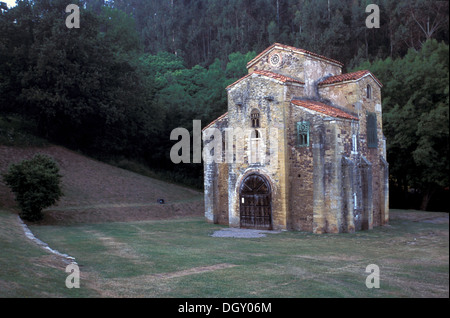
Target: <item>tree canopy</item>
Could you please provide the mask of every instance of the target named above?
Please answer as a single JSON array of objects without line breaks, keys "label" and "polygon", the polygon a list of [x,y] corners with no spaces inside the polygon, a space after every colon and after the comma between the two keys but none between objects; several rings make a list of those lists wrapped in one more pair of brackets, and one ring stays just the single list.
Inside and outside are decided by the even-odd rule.
[{"label": "tree canopy", "polygon": [[372,71],[385,85],[383,92],[383,116],[384,132],[388,141],[387,146],[388,160],[395,183],[406,191],[410,188],[418,189],[423,193],[422,208],[425,209],[432,194],[439,187],[448,187],[449,181],[449,78],[449,46],[443,43],[439,43],[435,40],[427,40],[419,51],[411,49],[403,58],[379,60],[369,63],[365,63],[361,67]]},{"label": "tree canopy", "polygon": [[[227,111],[226,86],[246,74],[246,63],[274,42],[300,47],[343,62],[348,69],[370,69],[383,83],[384,132],[387,138],[392,183],[406,192],[416,189],[426,199],[438,188],[448,187],[448,1],[380,0],[380,28],[367,29],[365,22],[369,0],[170,0],[18,0],[16,6],[0,12],[0,114],[15,113],[36,123],[42,136],[50,140],[101,158],[122,157],[141,161],[153,169],[169,171],[171,179],[202,188],[202,165],[174,165],[168,160],[171,146],[170,133],[176,127],[192,128],[192,120],[199,119],[205,125]],[[73,2],[81,7],[81,28],[70,29],[65,26],[66,6]]]}]

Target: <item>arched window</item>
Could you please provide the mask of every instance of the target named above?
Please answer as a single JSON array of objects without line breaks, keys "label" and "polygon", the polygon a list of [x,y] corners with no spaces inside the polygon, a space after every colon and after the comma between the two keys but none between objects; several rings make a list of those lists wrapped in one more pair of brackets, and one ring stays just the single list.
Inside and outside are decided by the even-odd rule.
[{"label": "arched window", "polygon": [[252,164],[256,164],[261,163],[262,153],[262,147],[261,149],[262,144],[261,135],[258,129],[254,129],[251,133],[250,139],[249,150],[249,163]]},{"label": "arched window", "polygon": [[372,87],[369,85],[367,85],[367,98],[370,99],[372,98]]},{"label": "arched window", "polygon": [[251,120],[252,128],[260,128],[260,114],[259,110],[255,109],[253,109],[251,113]]}]

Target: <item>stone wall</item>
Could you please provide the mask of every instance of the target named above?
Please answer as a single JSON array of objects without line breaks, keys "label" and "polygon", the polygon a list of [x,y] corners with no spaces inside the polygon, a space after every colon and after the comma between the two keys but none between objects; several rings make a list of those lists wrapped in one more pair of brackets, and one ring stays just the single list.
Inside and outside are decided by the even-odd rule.
[{"label": "stone wall", "polygon": [[[326,60],[300,53],[298,53],[288,49],[276,47],[265,55],[261,57],[259,61],[248,69],[249,73],[252,73],[256,70],[267,70],[299,80],[305,83],[305,91],[303,96],[314,98],[318,97],[317,90],[316,92],[318,82],[325,77],[336,75],[340,75],[343,71],[341,66]],[[274,65],[271,61],[274,55],[278,55],[279,62]]]},{"label": "stone wall", "polygon": [[[356,115],[359,119],[359,125],[356,134],[357,135],[358,151],[357,155],[353,155],[354,159],[360,163],[356,166],[361,171],[355,171],[355,178],[359,178],[359,182],[371,182],[370,187],[370,191],[376,195],[370,195],[365,191],[361,191],[355,190],[356,196],[356,200],[359,202],[355,216],[356,229],[358,230],[361,222],[361,228],[370,228],[381,225],[386,224],[389,217],[389,208],[386,199],[388,195],[388,166],[385,160],[385,143],[382,128],[381,88],[369,75],[359,80],[351,82],[326,85],[319,87],[320,97],[327,100]],[[377,135],[378,143],[377,148],[369,148],[367,144],[367,113],[372,113],[376,114],[377,122]],[[371,215],[366,217],[368,224],[364,225],[362,220],[358,219],[363,214]],[[367,98],[367,85],[371,85],[372,91],[371,98]],[[365,201],[369,200],[373,201],[368,206]],[[364,158],[357,157],[362,155]],[[368,175],[370,170],[371,176]]]},{"label": "stone wall", "polygon": [[[300,54],[293,54],[292,52],[288,52],[283,49],[274,49],[269,53],[261,58],[257,63],[248,69],[248,73],[252,73],[256,70],[267,70],[299,80],[303,82],[305,81],[304,72],[304,68],[305,56]],[[270,61],[271,57],[275,54],[279,54],[280,58],[279,64],[273,65]]]},{"label": "stone wall", "polygon": [[[228,116],[212,125],[222,130],[225,146],[232,139],[231,148],[226,149],[231,155],[226,163],[205,163],[205,215],[208,221],[240,228],[240,212],[239,191],[242,181],[251,173],[259,173],[269,181],[272,193],[272,224],[274,229],[288,229],[319,233],[331,233],[352,232],[388,223],[389,216],[388,195],[388,180],[389,168],[385,158],[385,146],[382,128],[381,89],[370,75],[354,81],[318,86],[318,82],[326,76],[341,74],[341,67],[325,60],[276,47],[248,69],[250,74],[256,69],[267,70],[303,81],[304,85],[283,82],[265,75],[252,73],[228,88]],[[291,100],[305,97],[327,103],[357,116],[360,120],[340,119],[291,104]],[[367,148],[367,113],[376,113],[378,144],[376,148]],[[308,147],[298,147],[296,125],[300,121],[310,121],[310,142]],[[260,112],[258,136],[252,138],[251,113],[254,109]],[[274,54],[280,54],[279,64],[274,65],[270,60]],[[368,99],[366,95],[367,84],[372,86],[372,96]],[[251,158],[260,153],[257,162],[252,162]]]},{"label": "stone wall", "polygon": [[[353,201],[347,201],[350,197],[348,193],[341,193],[345,185],[346,177],[350,178],[349,172],[342,163],[342,157],[351,158],[351,151],[352,137],[354,130],[358,125],[354,120],[350,120],[333,118],[326,118],[324,122],[325,136],[323,145],[324,151],[324,202],[326,221],[323,225],[322,231],[329,233],[336,233],[347,232],[349,225],[351,231],[352,223],[348,218],[354,215],[347,215]],[[351,167],[353,163],[348,159],[346,164]],[[353,188],[346,190],[353,193]],[[352,187],[355,184],[351,183]]]},{"label": "stone wall", "polygon": [[[290,200],[290,209],[288,217],[288,224],[291,229],[321,233],[334,233],[345,232],[354,230],[353,219],[353,209],[351,214],[347,213],[353,208],[353,191],[354,183],[352,171],[348,177],[349,189],[344,197],[342,193],[343,183],[342,156],[348,157],[352,169],[354,164],[352,160],[352,136],[356,133],[358,125],[357,121],[330,117],[295,105],[291,105],[288,129],[289,168]],[[308,147],[298,147],[296,137],[296,122],[306,121],[310,122],[310,143]]]},{"label": "stone wall", "polygon": [[[289,166],[289,183],[290,189],[289,193],[290,209],[288,217],[288,228],[295,230],[313,232],[314,188],[314,181],[313,177],[314,171],[314,167],[313,144],[316,144],[319,138],[320,130],[321,118],[302,108],[291,104],[287,132],[288,152]],[[298,147],[297,140],[296,124],[301,121],[306,121],[310,122],[311,131],[310,132],[310,145],[307,147]]]},{"label": "stone wall", "polygon": [[[371,77],[366,77],[357,82],[358,86],[357,92],[360,97],[361,106],[358,110],[360,121],[360,131],[359,136],[361,141],[360,144],[361,153],[372,165],[372,186],[373,213],[372,224],[368,224],[370,229],[374,226],[379,226],[384,224],[382,213],[384,202],[381,198],[380,194],[385,192],[383,191],[384,181],[384,175],[381,164],[381,159],[384,154],[384,148],[383,139],[384,141],[382,122],[381,93],[380,87],[375,83]],[[367,142],[367,113],[375,113],[377,120],[377,134],[378,144],[376,148],[369,148]],[[367,98],[367,85],[372,86],[372,98]]]},{"label": "stone wall", "polygon": [[228,164],[224,163],[219,163],[221,164],[217,164],[217,175],[215,181],[215,192],[217,193],[215,197],[216,198],[215,207],[215,214],[216,216],[215,223],[220,224],[229,225],[228,204],[228,193],[226,185],[228,181],[228,172],[229,168]]},{"label": "stone wall", "polygon": [[[286,113],[290,103],[285,101],[286,91],[284,83],[262,76],[253,75],[237,84],[228,90],[229,110],[229,127],[235,134],[235,149],[243,149],[243,162],[237,162],[230,163],[228,182],[229,198],[228,196],[230,226],[239,227],[240,210],[239,193],[240,184],[248,174],[256,172],[262,174],[270,181],[272,193],[272,223],[274,229],[285,229],[288,206],[287,170],[286,153]],[[255,109],[260,110],[260,126],[259,130],[263,137],[261,141],[265,150],[265,160],[258,163],[249,162],[250,137],[246,130],[251,131],[251,112]]]},{"label": "stone wall", "polygon": [[[219,155],[221,159],[221,162],[209,162],[205,160],[203,161],[204,167],[204,184],[205,206],[205,217],[207,221],[212,223],[228,225],[228,192],[226,187],[223,187],[227,182],[229,167],[225,160],[225,151],[224,144],[226,127],[228,126],[228,118],[227,116],[217,121],[208,128],[218,129],[222,138],[222,151]],[[207,132],[203,131],[204,149],[208,146],[213,137],[207,138],[204,137]],[[209,154],[212,154],[219,150],[215,149]]]}]

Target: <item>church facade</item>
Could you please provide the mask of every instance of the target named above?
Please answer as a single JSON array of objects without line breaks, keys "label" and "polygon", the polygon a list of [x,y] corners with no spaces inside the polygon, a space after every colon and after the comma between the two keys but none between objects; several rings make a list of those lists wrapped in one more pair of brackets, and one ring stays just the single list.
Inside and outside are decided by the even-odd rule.
[{"label": "church facade", "polygon": [[[294,230],[318,233],[332,233],[353,232],[387,224],[389,217],[388,192],[388,164],[386,160],[386,145],[382,130],[381,82],[368,70],[342,74],[343,63],[302,49],[275,43],[247,64],[248,74],[226,88],[228,93],[228,112],[211,123],[203,129],[203,139],[206,152],[217,160],[204,160],[205,200],[205,216],[208,221],[233,227],[281,230]],[[215,148],[209,147],[216,139]]]}]

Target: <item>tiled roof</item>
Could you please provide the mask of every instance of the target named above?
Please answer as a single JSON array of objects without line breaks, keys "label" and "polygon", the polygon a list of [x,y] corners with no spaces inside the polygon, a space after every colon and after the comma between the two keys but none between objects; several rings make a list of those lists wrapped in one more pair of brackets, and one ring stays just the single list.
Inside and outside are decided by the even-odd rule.
[{"label": "tiled roof", "polygon": [[343,63],[342,63],[338,61],[306,50],[278,43],[275,43],[266,49],[253,59],[247,64],[247,68],[251,67],[251,66],[263,56],[273,49],[277,47],[283,48],[284,49],[302,53],[306,55],[308,55],[324,60],[343,66]]},{"label": "tiled roof", "polygon": [[201,130],[203,131],[209,128],[217,122],[227,117],[228,116],[228,112],[226,112],[226,113],[222,115],[213,121]]},{"label": "tiled roof", "polygon": [[338,83],[348,81],[357,80],[362,78],[368,75],[372,77],[382,88],[382,84],[370,71],[366,70],[360,70],[362,71],[357,71],[355,72],[332,76],[326,79],[319,83],[319,86],[324,85]]},{"label": "tiled roof", "polygon": [[255,70],[254,73],[272,78],[280,81],[284,83],[289,82],[296,83],[304,85],[304,83],[296,79],[286,76],[269,71],[263,70]]},{"label": "tiled roof", "polygon": [[295,105],[310,109],[311,110],[325,114],[333,117],[342,118],[346,119],[359,120],[358,118],[344,111],[332,106],[324,104],[320,102],[315,101],[297,100],[293,100],[290,102]]},{"label": "tiled roof", "polygon": [[249,74],[248,74],[235,82],[226,87],[226,89],[233,87],[234,85],[254,74],[256,74],[264,76],[280,81],[284,83],[295,83],[299,84],[304,85],[304,83],[296,79],[286,76],[269,71],[265,70],[257,70],[253,72]]},{"label": "tiled roof", "polygon": [[[358,118],[339,109],[338,108],[315,101],[297,100],[290,101],[295,105],[307,108],[333,117],[349,119],[358,120]],[[228,111],[213,121],[201,130],[203,131],[209,128],[219,121],[224,119],[228,116]]]}]

